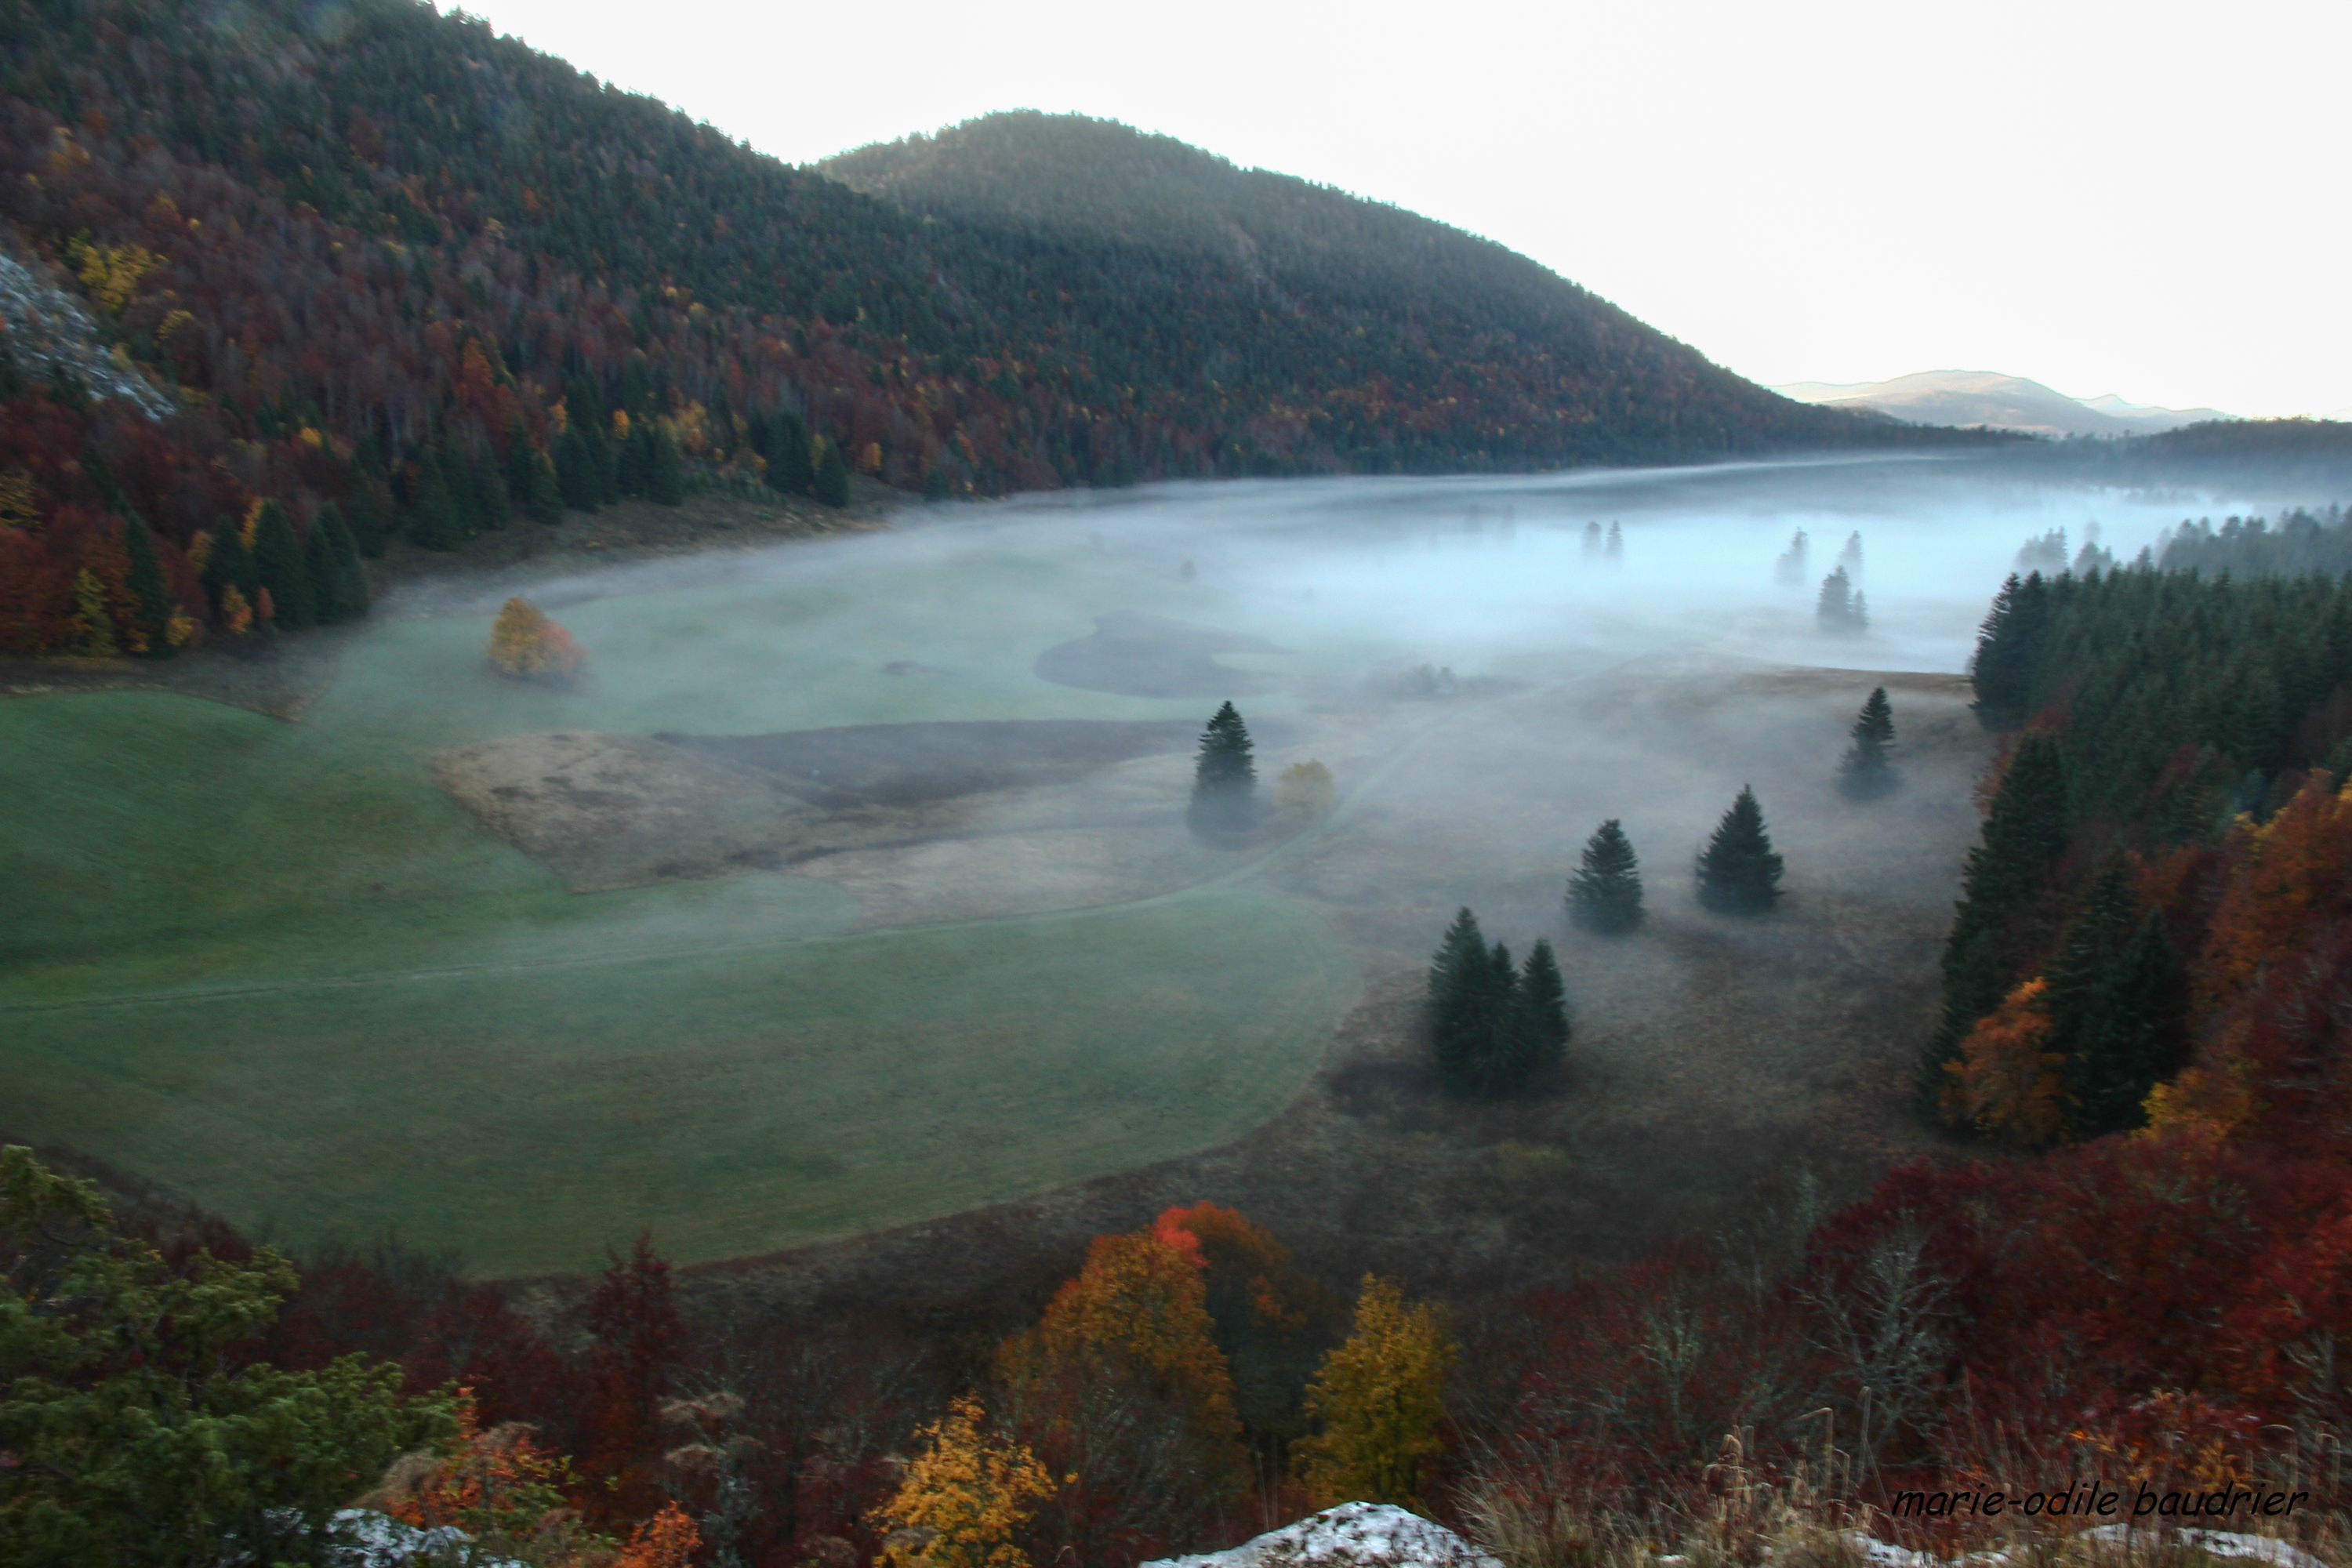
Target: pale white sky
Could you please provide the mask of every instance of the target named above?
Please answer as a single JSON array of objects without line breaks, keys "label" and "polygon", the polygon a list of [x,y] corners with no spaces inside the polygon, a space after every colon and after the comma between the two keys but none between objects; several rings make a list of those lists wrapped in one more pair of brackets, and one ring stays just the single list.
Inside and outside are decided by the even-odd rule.
[{"label": "pale white sky", "polygon": [[1172,135],[1230,158],[1391,201],[1514,247],[1758,382],[1861,382],[1938,367],[2005,371],[2070,393],[2259,416],[2352,411],[2352,0],[1973,1],[1838,0],[1301,5],[1275,0],[1123,5],[1054,0],[912,0],[858,6],[711,3],[650,9],[639,0],[472,0],[494,26],[795,163],[1009,107],[1081,111]]}]

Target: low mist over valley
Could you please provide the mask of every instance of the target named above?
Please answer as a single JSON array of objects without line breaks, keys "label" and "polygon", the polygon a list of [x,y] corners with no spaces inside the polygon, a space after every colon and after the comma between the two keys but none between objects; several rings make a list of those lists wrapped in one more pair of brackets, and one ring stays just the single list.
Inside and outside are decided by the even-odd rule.
[{"label": "low mist over valley", "polygon": [[[1296,110],[1362,138],[1405,113],[1452,184],[1422,212],[1241,159],[1244,72],[1187,85],[1219,139],[1088,106],[1183,70],[1173,43],[1030,109],[940,111],[910,86],[943,48],[972,80],[1026,82],[1067,18],[892,16],[855,50],[798,15],[672,17],[716,60],[764,59],[786,110],[857,90],[936,129],[793,164],[469,16],[407,0],[37,0],[0,16],[0,1568],[1757,1568],[2352,1567],[2352,426],[2083,398],[1991,372],[1767,386],[1665,329],[1792,257],[1889,255],[1919,203],[1943,235],[2040,233],[2041,165],[1880,181],[1796,84],[1830,33],[1876,64],[1836,70],[1836,123],[1937,122],[1959,38],[1896,49],[1904,22],[1697,16],[1670,73],[1590,16],[1536,146],[1507,132],[1506,59],[1465,89],[1409,28],[1410,93],[1345,47],[1297,68]],[[1923,284],[1898,322],[1852,271],[1850,300],[1790,288],[1737,364],[2035,363],[2259,410],[2324,406],[2325,369],[2099,357],[2095,322],[2022,345]],[[2233,251],[2167,264],[2182,344]],[[1701,262],[1622,242],[1643,223],[1707,219]],[[1265,54],[1280,26],[1169,19]],[[1444,24],[1535,59],[1541,32]],[[2126,38],[2083,84],[2147,76]],[[2035,18],[2033,69],[2066,56],[2059,21]],[[2033,279],[2126,281],[2111,256]]]}]

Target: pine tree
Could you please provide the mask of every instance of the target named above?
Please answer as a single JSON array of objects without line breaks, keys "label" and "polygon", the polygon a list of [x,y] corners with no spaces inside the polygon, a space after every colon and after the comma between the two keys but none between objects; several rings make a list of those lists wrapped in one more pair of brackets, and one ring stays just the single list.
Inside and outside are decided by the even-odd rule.
[{"label": "pine tree", "polygon": [[815,499],[824,505],[837,509],[848,506],[850,496],[848,468],[837,444],[828,439],[824,442],[816,466],[813,489]]},{"label": "pine tree", "polygon": [[593,512],[602,501],[602,489],[590,444],[576,428],[567,428],[556,442],[554,463],[560,499],[564,507],[585,512]]},{"label": "pine tree", "polygon": [[315,517],[302,542],[304,572],[310,590],[315,624],[335,625],[346,617],[340,613],[341,587],[341,565],[329,535]]},{"label": "pine tree", "polygon": [[363,477],[352,487],[349,526],[358,553],[365,559],[381,559],[384,553],[387,541],[394,527],[388,488],[380,477]]},{"label": "pine tree", "polygon": [[1606,534],[1605,550],[1605,558],[1611,564],[1622,564],[1624,550],[1621,524],[1613,520]]},{"label": "pine tree", "polygon": [[1244,721],[1229,700],[1213,714],[1201,738],[1188,819],[1196,831],[1244,831],[1255,824],[1256,778],[1251,741]]},{"label": "pine tree", "polygon": [[1427,989],[1433,1056],[1440,1081],[1447,1092],[1460,1098],[1475,1098],[1486,1093],[1501,1038],[1509,1021],[1517,979],[1506,950],[1488,950],[1473,912],[1465,907],[1448,929],[1433,959]]},{"label": "pine tree", "polygon": [[282,506],[273,500],[263,502],[257,518],[252,551],[261,588],[268,593],[273,607],[273,624],[280,630],[298,630],[315,625],[318,617],[317,601],[302,547]]},{"label": "pine tree", "polygon": [[152,659],[169,658],[175,650],[170,640],[170,622],[174,610],[153,538],[143,521],[134,511],[124,519],[122,537],[128,560],[127,585],[136,606],[136,629],[142,647],[136,650]]},{"label": "pine tree", "polygon": [[312,525],[313,537],[325,541],[325,554],[332,566],[320,590],[320,618],[324,623],[342,623],[365,616],[371,605],[365,574],[355,541],[344,523],[340,510],[331,503],[321,508]]},{"label": "pine tree", "polygon": [[1643,920],[1643,891],[1635,853],[1618,819],[1606,819],[1587,842],[1579,869],[1571,876],[1567,896],[1568,911],[1574,923],[1586,930],[1605,934],[1623,933],[1638,928]]},{"label": "pine tree", "polygon": [[621,496],[633,497],[647,494],[653,464],[653,422],[646,419],[631,419],[627,437],[620,444],[614,478]]},{"label": "pine tree", "polygon": [[493,453],[486,449],[467,463],[467,477],[475,500],[474,511],[478,527],[482,530],[502,530],[511,521],[511,509],[505,477]]},{"label": "pine tree", "polygon": [[1982,625],[1970,668],[1977,699],[1973,708],[1987,730],[2011,729],[2029,719],[2035,669],[2051,610],[2049,587],[2038,571],[2021,580],[2013,574],[2006,580]]},{"label": "pine tree", "polygon": [[687,495],[682,459],[675,440],[667,427],[648,420],[652,431],[646,477],[646,495],[656,504],[674,507],[681,504]]},{"label": "pine tree", "polygon": [[465,520],[449,490],[444,467],[429,451],[418,463],[412,496],[412,509],[407,531],[412,542],[422,548],[436,551],[454,551],[465,541]]},{"label": "pine tree", "polygon": [[1782,858],[1773,851],[1759,805],[1750,787],[1744,786],[1698,858],[1696,868],[1699,900],[1705,907],[1721,913],[1755,914],[1769,911],[1782,895],[1778,886],[1783,871]]},{"label": "pine tree", "polygon": [[771,487],[788,496],[810,495],[814,484],[815,472],[811,454],[811,437],[803,420],[790,412],[778,412],[766,421],[767,445],[759,450],[767,463],[767,481]]},{"label": "pine tree", "polygon": [[1775,563],[1775,579],[1779,584],[1788,587],[1801,587],[1808,576],[1809,540],[1805,530],[1798,529],[1793,535],[1789,549]]},{"label": "pine tree", "polygon": [[531,448],[526,460],[525,489],[521,499],[526,511],[536,522],[553,527],[562,522],[566,503],[559,474],[545,450]]},{"label": "pine tree", "polygon": [[1874,689],[1849,731],[1852,742],[1840,763],[1840,786],[1848,796],[1858,799],[1874,798],[1890,791],[1899,780],[1889,753],[1895,734],[1890,704],[1884,686]]},{"label": "pine tree", "polygon": [[2050,972],[2047,1006],[2053,1021],[2048,1048],[2061,1056],[2073,1136],[2086,1139],[2138,1127],[2144,1121],[2143,1104],[2154,1085],[2178,1069],[2185,1053],[2186,986],[2158,913],[2141,914],[2126,864],[2112,856],[2095,876],[2079,910],[2063,931]]},{"label": "pine tree", "polygon": [[1564,983],[1549,940],[1538,938],[1522,967],[1516,989],[1511,1057],[1496,1087],[1501,1092],[1515,1091],[1560,1063],[1570,1037]]},{"label": "pine tree", "polygon": [[1942,961],[1942,1019],[1923,1062],[1922,1093],[1932,1105],[1947,1079],[1945,1066],[1976,1023],[1999,1006],[2042,943],[2033,918],[2053,869],[2068,841],[2068,787],[2064,757],[2055,738],[2038,729],[2021,737],[1987,819],[1980,844],[1970,851],[1964,864],[1962,893]]},{"label": "pine tree", "polygon": [[259,590],[259,577],[238,527],[233,521],[224,519],[214,529],[201,577],[215,622],[225,621],[222,606],[224,593],[233,589],[248,607]]},{"label": "pine tree", "polygon": [[1845,571],[1842,565],[1822,581],[1816,612],[1817,625],[1821,630],[1838,635],[1856,635],[1867,629],[1867,607],[1860,605]]}]

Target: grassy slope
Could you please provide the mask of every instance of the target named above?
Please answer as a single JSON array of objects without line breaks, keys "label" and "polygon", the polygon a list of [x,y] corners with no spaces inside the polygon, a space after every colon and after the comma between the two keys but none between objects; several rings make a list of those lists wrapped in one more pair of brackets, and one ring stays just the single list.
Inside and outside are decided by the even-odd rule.
[{"label": "grassy slope", "polygon": [[[578,896],[467,820],[430,784],[422,762],[443,745],[536,729],[754,731],[912,718],[1181,716],[1197,708],[1047,687],[1027,670],[1038,647],[1089,629],[1068,619],[1070,574],[1100,567],[1008,554],[783,585],[746,582],[581,604],[562,614],[597,658],[598,679],[574,695],[517,689],[480,671],[487,617],[387,623],[355,647],[334,689],[298,725],[158,693],[53,696],[0,703],[0,858],[22,871],[0,917],[0,1053],[13,1130],[80,1145],[299,1243],[394,1228],[499,1273],[581,1266],[643,1224],[680,1258],[713,1258],[940,1213],[1206,1145],[1244,1131],[1294,1094],[1358,976],[1319,921],[1263,893],[1206,890],[1145,907],[853,938],[835,936],[856,911],[830,885],[782,876]],[[1133,580],[1101,583],[1105,608],[1160,608]],[[894,657],[940,667],[936,678],[880,675]]]}]

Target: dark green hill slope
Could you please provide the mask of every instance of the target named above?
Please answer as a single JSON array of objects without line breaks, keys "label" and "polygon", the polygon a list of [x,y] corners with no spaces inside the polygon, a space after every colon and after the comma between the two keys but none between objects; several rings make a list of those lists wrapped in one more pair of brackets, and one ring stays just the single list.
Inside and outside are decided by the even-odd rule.
[{"label": "dark green hill slope", "polygon": [[[199,541],[280,500],[302,560],[318,510],[336,503],[364,550],[396,530],[436,548],[519,516],[634,491],[659,500],[700,486],[807,488],[826,447],[877,479],[938,495],[1211,475],[1511,468],[1974,439],[1858,420],[1770,395],[1507,250],[1419,218],[1098,122],[1013,114],[838,161],[841,172],[891,199],[762,156],[655,101],[619,92],[467,16],[410,1],[16,0],[0,8],[0,250],[33,271],[0,270],[0,289],[87,309],[71,375],[24,331],[0,330],[0,649],[133,647],[263,627],[255,574]],[[107,361],[171,396],[164,418],[89,393],[125,387]],[[268,610],[290,628],[291,584],[278,580]]]},{"label": "dark green hill slope", "polygon": [[1035,284],[1068,302],[1069,333],[1101,374],[1117,382],[1170,378],[1213,398],[1239,417],[1244,443],[1328,453],[1349,468],[1433,469],[1696,458],[1740,451],[1887,442],[1890,431],[1790,402],[1745,381],[1507,247],[1404,211],[1285,175],[1242,168],[1175,140],[1081,116],[1016,111],[842,154],[815,167],[845,184],[1020,254]]}]

